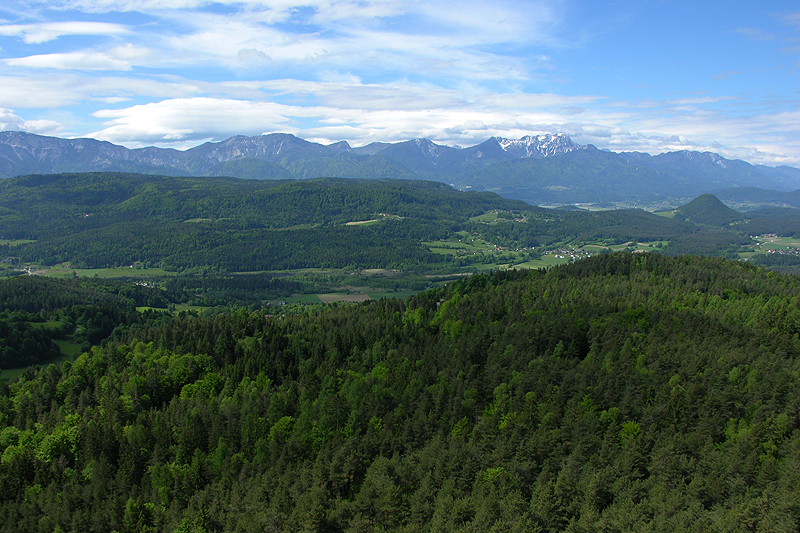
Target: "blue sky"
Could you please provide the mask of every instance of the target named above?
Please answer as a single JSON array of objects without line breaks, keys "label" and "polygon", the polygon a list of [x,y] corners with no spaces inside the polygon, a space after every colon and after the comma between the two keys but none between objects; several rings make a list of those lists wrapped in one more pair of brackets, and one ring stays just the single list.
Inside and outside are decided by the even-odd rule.
[{"label": "blue sky", "polygon": [[618,151],[706,150],[755,163],[800,166],[800,9],[795,2],[693,2],[662,0],[609,2],[469,0],[449,1],[381,0],[263,0],[207,2],[196,0],[5,0],[0,8],[0,130],[20,130],[64,137],[93,137],[134,148],[151,145],[181,149],[238,135],[286,132],[323,144],[347,139],[354,147],[374,141],[391,142],[424,137],[441,144],[471,146],[494,136],[517,138],[530,134],[566,132],[577,142]]}]

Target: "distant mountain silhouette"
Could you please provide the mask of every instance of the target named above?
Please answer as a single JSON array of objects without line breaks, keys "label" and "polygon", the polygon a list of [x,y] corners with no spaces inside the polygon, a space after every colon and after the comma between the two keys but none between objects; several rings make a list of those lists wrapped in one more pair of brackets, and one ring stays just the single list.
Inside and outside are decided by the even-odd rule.
[{"label": "distant mountain silhouette", "polygon": [[93,139],[65,139],[20,132],[0,132],[0,177],[34,174],[104,171],[131,172],[172,176],[226,176],[253,179],[302,179],[320,177],[425,179],[451,184],[463,190],[486,190],[534,204],[567,204],[583,202],[633,202],[657,199],[687,200],[702,194],[725,189],[790,191],[800,189],[800,170],[789,167],[770,168],[722,158],[714,153],[682,151],[653,156],[636,152],[616,153],[576,144],[565,134],[526,136],[516,141],[495,137],[469,148],[456,148],[437,144],[427,139],[416,139],[395,143],[376,143],[354,148],[344,141],[326,145],[310,142],[286,133],[266,134],[252,137],[236,136],[221,142],[209,142],[184,151],[151,147],[132,149]]}]

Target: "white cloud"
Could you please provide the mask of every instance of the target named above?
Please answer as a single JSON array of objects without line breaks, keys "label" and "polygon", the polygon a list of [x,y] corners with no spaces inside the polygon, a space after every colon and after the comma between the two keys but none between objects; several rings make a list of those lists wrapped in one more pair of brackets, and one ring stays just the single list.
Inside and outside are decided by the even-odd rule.
[{"label": "white cloud", "polygon": [[120,143],[139,142],[167,143],[178,141],[225,137],[248,131],[250,135],[264,131],[278,131],[287,128],[289,121],[284,110],[284,106],[267,102],[251,102],[200,97],[202,98],[174,99],[116,110],[104,110],[95,112],[94,116],[103,119],[110,119],[105,123],[109,126],[92,134],[91,137]]},{"label": "white cloud", "polygon": [[[20,21],[46,20],[57,10],[62,18],[106,19],[113,22],[42,22],[0,25],[6,59],[0,60],[0,106],[12,109],[55,109],[58,117],[98,111],[83,119],[84,130],[94,129],[96,136],[129,145],[159,144],[177,147],[238,134],[285,131],[323,142],[345,139],[354,144],[424,137],[443,143],[469,146],[494,135],[518,138],[526,134],[565,131],[578,141],[616,150],[635,149],[653,153],[679,147],[718,149],[725,154],[783,162],[800,158],[797,94],[781,87],[782,79],[774,78],[769,98],[748,93],[752,67],[732,60],[720,63],[719,70],[705,71],[694,86],[679,72],[681,83],[642,78],[635,97],[590,85],[579,86],[580,74],[565,67],[567,48],[578,54],[591,33],[604,33],[604,44],[612,44],[613,32],[595,21],[574,24],[575,4],[565,0],[460,0],[306,0],[62,0],[35,0],[27,14],[28,1],[20,1],[17,17]],[[800,25],[800,14],[775,15],[772,26],[758,18],[729,32],[760,40],[774,39],[787,46],[786,35]],[[91,39],[65,39],[59,48],[46,44],[65,35]],[[616,10],[606,17],[619,27],[622,18]],[[693,86],[718,92],[686,93]],[[641,51],[625,49],[632,57],[644,54],[646,42]],[[54,127],[54,123],[37,125],[31,120],[26,127]],[[721,87],[735,87],[730,95],[719,92]]]},{"label": "white cloud", "polygon": [[[164,100],[156,104],[139,105],[117,110],[108,109],[94,113],[97,118],[108,119],[106,128],[92,135],[98,138],[125,143],[144,139],[161,144],[190,139],[223,139],[231,135],[281,131],[295,133],[305,138],[325,139],[327,143],[344,139],[357,144],[378,140],[387,142],[426,137],[441,143],[465,145],[476,144],[491,136],[520,137],[531,133],[563,131],[566,115],[558,107],[571,99],[549,95],[520,95],[516,107],[506,100],[496,107],[487,96],[479,106],[457,105],[459,100],[452,94],[440,94],[435,91],[427,95],[420,88],[411,88],[404,105],[391,108],[363,106],[364,94],[355,87],[347,85],[325,84],[330,94],[324,98],[326,105],[304,106],[210,98],[185,98]],[[592,101],[589,96],[574,99],[583,102]],[[395,90],[395,98],[402,99],[401,91]],[[367,95],[374,88],[365,87]]]},{"label": "white cloud", "polygon": [[[53,8],[72,9],[78,10],[89,13],[122,12],[138,11],[141,12],[178,9],[190,9],[199,7],[208,4],[207,0],[55,0],[50,4]],[[220,2],[221,5],[227,2]]]},{"label": "white cloud", "polygon": [[238,52],[237,57],[241,62],[247,65],[255,65],[269,63],[274,63],[270,57],[262,51],[255,48],[243,48]]},{"label": "white cloud", "polygon": [[77,52],[59,53],[36,55],[18,58],[6,59],[5,62],[8,66],[34,68],[44,68],[64,70],[119,70],[124,71],[132,69],[129,61],[114,57],[110,53],[99,52],[93,53]]},{"label": "white cloud", "polygon": [[69,22],[55,22],[35,24],[14,25],[10,24],[0,26],[0,35],[9,36],[22,36],[23,41],[28,44],[39,44],[57,39],[59,37],[67,35],[97,36],[120,35],[130,33],[126,26],[112,23],[83,21],[71,21]]},{"label": "white cloud", "polygon": [[3,89],[0,93],[0,107],[17,108],[38,108],[42,109],[68,107],[95,100],[126,99],[143,96],[150,98],[173,98],[199,95],[202,91],[197,84],[178,79],[158,79],[123,77],[87,77],[71,72],[56,71],[51,73],[25,76],[0,76],[0,85]]},{"label": "white cloud", "polygon": [[729,96],[715,96],[711,97],[692,97],[673,99],[665,101],[666,105],[683,106],[698,105],[715,103],[725,101],[730,101],[736,98]]},{"label": "white cloud", "polygon": [[115,104],[130,101],[130,98],[120,97],[104,97],[96,99],[106,104]]},{"label": "white cloud", "polygon": [[[467,3],[398,1],[221,2],[235,10],[224,14],[191,10],[206,2],[113,1],[95,2],[63,2],[64,7],[91,12],[138,10],[155,18],[156,24],[129,28],[119,25],[64,23],[45,25],[14,26],[13,32],[27,31],[40,42],[68,32],[109,35],[135,31],[148,46],[159,50],[147,57],[147,66],[153,68],[186,68],[190,66],[243,67],[260,68],[272,63],[291,68],[317,68],[350,73],[363,78],[365,73],[377,74],[400,71],[428,76],[437,75],[478,80],[523,80],[548,60],[539,54],[527,54],[525,58],[500,51],[506,47],[554,42],[561,15],[560,2],[519,2],[471,0]],[[99,68],[123,69],[123,65],[103,61],[103,50],[81,51]],[[40,56],[15,60],[14,66],[36,66],[54,63]],[[74,68],[76,61],[62,61],[63,68]]]},{"label": "white cloud", "polygon": [[[404,18],[411,19],[415,28],[424,30],[428,35],[434,32],[456,34],[475,43],[497,42],[510,40],[529,41],[551,41],[554,27],[560,24],[565,2],[561,0],[535,0],[524,2],[497,0],[490,2],[483,0],[442,0],[434,2],[417,0],[305,0],[301,2],[290,0],[216,0],[214,4],[228,7],[242,15],[266,24],[292,21],[340,31],[361,27],[377,27],[387,22],[402,23]],[[166,16],[172,13],[194,10],[209,5],[208,0],[57,0],[49,3],[53,7],[78,10],[89,13],[124,12],[135,11]]]},{"label": "white cloud", "polygon": [[60,124],[54,121],[48,120],[25,120],[15,114],[13,110],[0,108],[0,131],[24,131],[32,133],[54,135],[58,133],[62,128]]},{"label": "white cloud", "polygon": [[[285,132],[326,143],[346,140],[356,145],[377,141],[392,142],[425,137],[444,144],[467,146],[477,144],[492,136],[516,138],[531,134],[566,132],[577,142],[615,150],[636,150],[656,153],[676,149],[697,149],[718,151],[727,157],[754,158],[783,163],[797,162],[791,152],[800,153],[800,130],[800,112],[754,112],[731,117],[713,107],[722,99],[710,97],[692,97],[686,101],[682,99],[661,102],[655,108],[604,104],[605,99],[592,96],[568,97],[550,94],[490,95],[471,95],[440,89],[409,86],[384,87],[346,83],[316,83],[283,80],[247,83],[247,90],[279,93],[294,85],[299,86],[296,92],[313,94],[320,102],[313,106],[207,97],[166,99],[157,103],[98,111],[95,116],[106,121],[106,127],[91,136],[124,144],[148,142],[163,146],[209,139],[222,140],[233,135]],[[382,105],[372,106],[372,102],[383,97]],[[580,105],[580,113],[573,112],[574,105]],[[743,137],[750,140],[747,145],[740,144]],[[782,150],[769,150],[782,145]]]},{"label": "white cloud", "polygon": [[65,83],[59,83],[54,79],[45,79],[38,77],[2,76],[0,80],[3,89],[0,93],[0,106],[15,108],[54,108],[76,104],[87,95],[85,91],[75,90],[74,83],[74,75],[66,79],[62,77],[57,78]]}]

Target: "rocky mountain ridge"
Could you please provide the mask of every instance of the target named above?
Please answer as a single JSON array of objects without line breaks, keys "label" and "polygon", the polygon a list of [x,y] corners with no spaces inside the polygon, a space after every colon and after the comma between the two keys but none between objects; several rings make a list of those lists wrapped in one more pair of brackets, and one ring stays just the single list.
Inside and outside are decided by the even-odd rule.
[{"label": "rocky mountain ridge", "polygon": [[789,167],[763,167],[736,160],[729,160],[710,152],[679,151],[655,155],[634,152],[614,153],[575,143],[564,133],[525,136],[516,140],[494,137],[472,147],[460,148],[437,144],[427,139],[416,139],[395,143],[375,143],[355,148],[345,141],[325,145],[307,141],[285,132],[252,136],[236,136],[220,142],[208,142],[184,151],[151,147],[132,149],[93,139],[65,139],[20,132],[0,132],[0,178],[29,174],[106,171],[183,176],[228,176],[252,179],[299,179],[321,177],[425,179],[443,182],[462,189],[495,191],[504,196],[536,204],[594,202],[628,202],[640,199],[667,198],[684,199],[711,192],[738,187],[753,187],[783,191],[800,190],[800,170]]}]

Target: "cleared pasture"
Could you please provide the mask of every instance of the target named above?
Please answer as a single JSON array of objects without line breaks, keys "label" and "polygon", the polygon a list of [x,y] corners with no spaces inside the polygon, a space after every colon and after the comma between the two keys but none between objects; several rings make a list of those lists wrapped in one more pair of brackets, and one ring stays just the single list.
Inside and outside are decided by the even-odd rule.
[{"label": "cleared pasture", "polygon": [[20,239],[16,240],[0,239],[0,245],[5,245],[13,247],[18,245],[35,243],[37,240],[28,240]]},{"label": "cleared pasture", "polygon": [[[54,341],[59,347],[62,353],[60,356],[43,361],[33,366],[45,367],[51,364],[60,364],[65,361],[73,359],[81,353],[80,346],[65,340],[58,340]],[[29,366],[9,369],[0,369],[0,382],[8,382],[22,376]]]},{"label": "cleared pasture", "polygon": [[756,248],[757,251],[766,251],[770,250],[781,251],[800,248],[800,240],[790,237],[767,237],[761,236],[754,239],[757,241]]},{"label": "cleared pasture", "polygon": [[82,277],[114,278],[141,277],[153,277],[176,276],[176,272],[168,272],[160,268],[141,268],[126,266],[113,268],[93,269],[82,269],[72,268],[67,265],[59,265],[49,268],[45,268],[35,271],[35,274],[59,278]]}]

